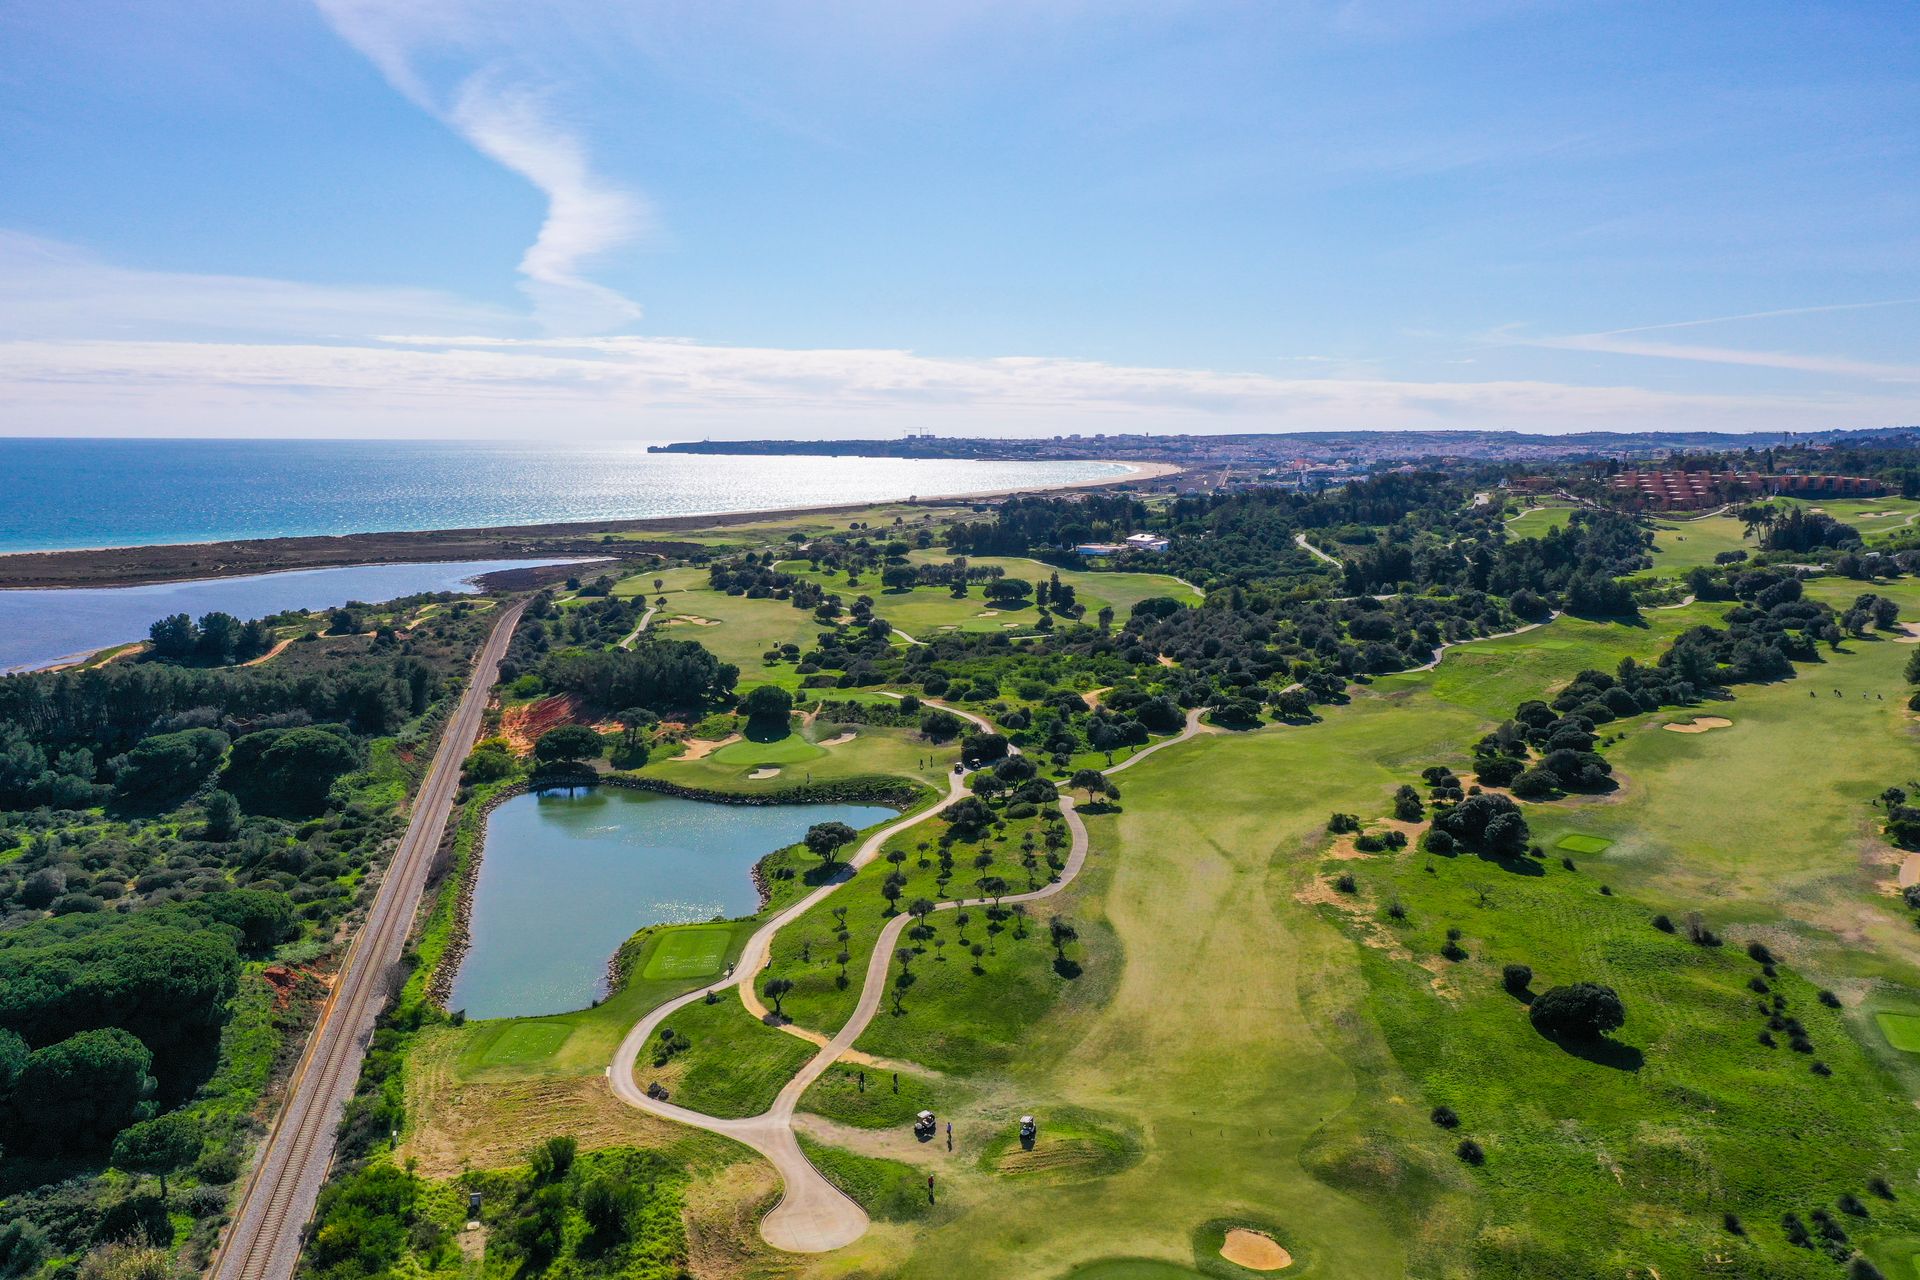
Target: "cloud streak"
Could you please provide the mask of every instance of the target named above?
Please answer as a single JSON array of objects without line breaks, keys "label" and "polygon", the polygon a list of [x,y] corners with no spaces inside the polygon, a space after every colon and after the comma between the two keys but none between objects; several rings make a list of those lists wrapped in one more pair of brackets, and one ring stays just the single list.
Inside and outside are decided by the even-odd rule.
[{"label": "cloud streak", "polygon": [[1556,431],[1661,426],[1739,429],[1881,425],[1911,419],[1912,397],[1837,394],[1782,396],[1692,394],[1531,380],[1419,381],[1378,378],[1282,378],[1254,373],[1122,365],[1049,357],[954,359],[886,349],[802,350],[708,345],[662,338],[517,339],[413,335],[360,344],[19,340],[0,343],[0,413],[29,432],[177,431],[183,424],[202,434],[257,434],[263,420],[291,433],[657,439],[694,436],[889,435],[920,425],[957,433],[1014,434],[1474,427]]},{"label": "cloud streak", "polygon": [[[1763,368],[1893,383],[1920,383],[1920,366],[1887,364],[1841,357],[1637,340],[1610,332],[1516,341],[1518,345],[1547,349]],[[1616,331],[1622,334],[1638,330]]]},{"label": "cloud streak", "polygon": [[587,277],[594,262],[650,233],[656,224],[649,202],[596,172],[578,129],[563,119],[548,88],[528,80],[506,56],[485,55],[477,68],[454,76],[451,88],[436,88],[436,71],[469,58],[493,41],[494,32],[475,9],[456,0],[317,0],[319,9],[340,36],[371,61],[395,90],[453,130],[482,154],[529,182],[545,196],[548,210],[536,237],[517,266],[535,314],[550,332],[602,332],[635,322],[643,313],[637,302]]}]

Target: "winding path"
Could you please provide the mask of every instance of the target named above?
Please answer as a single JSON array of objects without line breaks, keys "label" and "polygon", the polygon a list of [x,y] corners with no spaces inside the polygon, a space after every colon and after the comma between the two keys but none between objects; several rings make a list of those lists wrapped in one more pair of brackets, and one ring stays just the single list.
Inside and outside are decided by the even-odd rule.
[{"label": "winding path", "polygon": [[634,629],[618,643],[618,648],[631,650],[639,636],[646,630],[651,620],[659,608],[658,604],[649,606],[638,621]]},{"label": "winding path", "polygon": [[[857,1006],[845,1024],[784,1087],[769,1110],[752,1118],[722,1119],[649,1097],[634,1079],[637,1061],[658,1027],[677,1010],[733,985],[747,1009],[765,1016],[753,984],[769,958],[773,938],[781,928],[800,917],[874,859],[889,838],[930,818],[971,793],[964,773],[949,774],[947,795],[934,806],[891,823],[868,837],[846,864],[848,871],[768,920],[747,942],[731,978],[664,1003],[641,1019],[622,1041],[607,1072],[610,1088],[622,1102],[652,1114],[734,1139],[768,1158],[785,1187],[782,1199],[761,1223],[761,1235],[773,1247],[792,1252],[827,1252],[852,1243],[865,1233],[870,1222],[864,1209],[826,1180],[800,1150],[791,1119],[806,1089],[853,1047],[885,999],[886,978],[900,934],[913,920],[905,912],[890,919],[876,939]],[[997,902],[1011,904],[1044,900],[1064,890],[1080,873],[1088,852],[1088,833],[1070,794],[1059,798],[1072,840],[1059,878],[1031,892],[1003,895]],[[1180,734],[1158,741],[1104,772],[1116,773],[1175,743],[1215,729],[1201,722],[1201,709],[1193,709]],[[975,714],[931,699],[925,700],[991,731],[991,724]],[[963,898],[937,903],[936,912],[989,901]]]},{"label": "winding path", "polygon": [[1430,660],[1424,664],[1388,674],[1398,675],[1430,671],[1437,667],[1449,649],[1466,645],[1482,643],[1523,634],[1540,628],[1562,616],[1562,611],[1554,610],[1541,622],[1530,623],[1506,632],[1442,643],[1434,652]]}]

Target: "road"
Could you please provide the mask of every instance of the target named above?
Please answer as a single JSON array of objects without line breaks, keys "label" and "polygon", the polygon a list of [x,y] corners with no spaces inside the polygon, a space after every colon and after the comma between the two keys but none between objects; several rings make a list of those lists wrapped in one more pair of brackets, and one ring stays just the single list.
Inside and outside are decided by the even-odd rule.
[{"label": "road", "polygon": [[[870,957],[859,1002],[849,1020],[780,1092],[771,1108],[760,1115],[738,1119],[720,1119],[647,1096],[634,1075],[637,1062],[657,1028],[678,1009],[733,985],[747,1008],[764,1017],[753,983],[769,957],[773,935],[851,878],[851,874],[877,856],[888,838],[937,814],[971,793],[962,774],[950,775],[948,794],[937,805],[896,821],[870,836],[847,862],[849,871],[780,913],[756,931],[744,949],[733,978],[675,999],[644,1016],[622,1041],[607,1072],[610,1088],[624,1103],[656,1115],[734,1139],[767,1157],[784,1184],[781,1202],[761,1221],[761,1234],[773,1247],[794,1252],[825,1252],[851,1244],[866,1232],[870,1221],[863,1209],[825,1179],[800,1149],[791,1123],[801,1095],[863,1034],[885,997],[887,972],[899,937],[912,918],[897,914],[881,931]],[[1059,893],[1074,881],[1087,860],[1088,834],[1069,794],[1059,799],[1071,833],[1071,848],[1058,879],[1032,892],[1003,895],[1002,904],[1038,901]],[[1119,772],[1163,748],[1214,729],[1201,723],[1201,709],[1189,712],[1182,733],[1155,743],[1105,772]],[[924,699],[989,729],[991,725],[971,712]],[[936,912],[958,908],[969,899],[938,902]]]},{"label": "road", "polygon": [[288,1088],[287,1098],[266,1140],[211,1272],[213,1280],[289,1280],[299,1258],[302,1230],[310,1218],[333,1157],[335,1135],[345,1103],[353,1092],[376,1016],[388,1000],[390,974],[401,955],[458,788],[460,767],[477,733],[501,661],[525,604],[505,608],[477,657],[475,669],[444,732],[415,800],[410,824],[393,855],[367,917],[349,947],[336,982]]}]

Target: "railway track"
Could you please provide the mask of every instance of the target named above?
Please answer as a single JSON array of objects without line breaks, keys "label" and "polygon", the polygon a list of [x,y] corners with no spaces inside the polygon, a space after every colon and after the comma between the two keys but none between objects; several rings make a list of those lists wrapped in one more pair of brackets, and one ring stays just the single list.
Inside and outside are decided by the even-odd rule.
[{"label": "railway track", "polygon": [[458,788],[460,766],[478,731],[491,688],[525,603],[515,603],[502,613],[478,655],[469,683],[443,733],[413,807],[408,829],[395,851],[366,920],[349,947],[336,982],[289,1085],[286,1101],[267,1137],[222,1246],[209,1272],[214,1280],[289,1280],[298,1261],[302,1234],[331,1165],[339,1119],[357,1081],[376,1018],[388,998],[390,976],[401,955]]}]

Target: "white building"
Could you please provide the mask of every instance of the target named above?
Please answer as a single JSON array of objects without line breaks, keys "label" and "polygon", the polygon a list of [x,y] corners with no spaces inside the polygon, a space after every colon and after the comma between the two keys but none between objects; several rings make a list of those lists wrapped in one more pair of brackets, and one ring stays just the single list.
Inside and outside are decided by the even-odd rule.
[{"label": "white building", "polygon": [[1166,537],[1146,532],[1130,534],[1124,542],[1128,549],[1154,552],[1165,552],[1171,543]]}]

